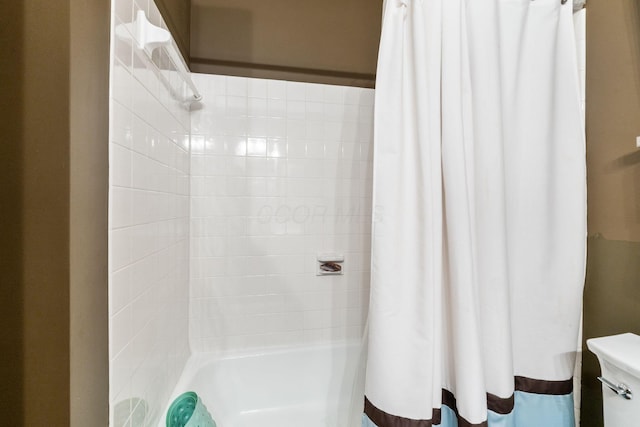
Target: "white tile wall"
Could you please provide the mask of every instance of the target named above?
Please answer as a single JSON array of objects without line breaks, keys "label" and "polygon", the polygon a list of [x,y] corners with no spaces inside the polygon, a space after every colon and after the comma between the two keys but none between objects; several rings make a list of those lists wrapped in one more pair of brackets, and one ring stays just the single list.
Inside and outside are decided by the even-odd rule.
[{"label": "white tile wall", "polygon": [[[189,179],[189,145],[190,123],[189,113],[173,99],[154,74],[154,63],[145,61],[136,54],[131,43],[120,38],[112,31],[110,143],[110,262],[109,298],[110,314],[110,426],[130,426],[155,425],[160,420],[170,394],[189,355],[188,335]],[[112,4],[113,27],[131,21],[135,10],[143,9],[153,23],[166,28],[153,1],[115,0]],[[155,62],[172,82],[178,82],[165,53],[156,51]]]},{"label": "white tile wall", "polygon": [[[190,332],[192,347],[198,351],[220,351],[256,347],[298,344],[360,337],[368,304],[371,207],[373,91],[367,89],[210,75],[194,75],[194,80],[205,96],[202,108],[192,113],[191,190],[191,287]],[[339,252],[346,257],[344,276],[320,277],[315,276],[317,253]]]}]

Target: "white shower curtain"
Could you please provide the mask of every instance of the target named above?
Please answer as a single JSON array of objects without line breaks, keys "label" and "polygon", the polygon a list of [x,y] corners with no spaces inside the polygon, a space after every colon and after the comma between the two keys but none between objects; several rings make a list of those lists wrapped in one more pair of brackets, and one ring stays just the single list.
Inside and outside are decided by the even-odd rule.
[{"label": "white shower curtain", "polygon": [[586,209],[584,132],[581,115],[571,1],[564,5],[558,0],[386,0],[376,85],[373,249],[368,358],[363,426],[391,427],[468,426],[574,427],[572,380],[578,334],[585,263]]}]

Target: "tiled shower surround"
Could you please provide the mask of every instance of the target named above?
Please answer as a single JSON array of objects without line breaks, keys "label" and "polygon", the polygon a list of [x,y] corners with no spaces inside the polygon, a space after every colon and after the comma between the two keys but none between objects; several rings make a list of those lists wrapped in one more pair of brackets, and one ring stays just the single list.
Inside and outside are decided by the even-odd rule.
[{"label": "tiled shower surround", "polygon": [[[192,111],[191,162],[191,252],[190,335],[192,348],[197,351],[224,351],[325,342],[361,337],[368,304],[371,213],[373,90],[358,88],[196,74],[193,80],[205,96],[203,102]],[[344,254],[344,276],[316,276],[317,254]]]},{"label": "tiled shower surround", "polygon": [[[166,55],[158,51],[153,63],[137,56],[130,42],[118,37],[112,28],[110,123],[110,204],[109,295],[110,329],[109,351],[110,363],[110,426],[156,425],[161,418],[169,396],[190,354],[188,341],[189,237],[189,112],[173,99],[154,73],[154,67],[168,77],[177,90],[184,90]],[[135,3],[131,0],[114,0],[112,22],[114,29],[123,23],[131,22],[136,10],[142,9],[154,24],[166,28],[153,2]]]},{"label": "tiled shower surround", "polygon": [[[132,21],[138,10],[144,10],[152,24],[167,29],[153,1],[114,0],[113,5],[110,122],[109,304],[110,310],[110,426],[157,425],[162,422],[168,399],[192,351],[222,352],[279,346],[317,343],[361,337],[368,300],[371,203],[373,90],[209,75],[192,75],[205,99],[188,110],[183,103],[175,100],[158,76],[163,75],[177,94],[187,90],[165,51],[156,48],[151,60],[137,53],[120,25]],[[344,255],[344,276],[316,277],[316,256],[325,252]]]}]

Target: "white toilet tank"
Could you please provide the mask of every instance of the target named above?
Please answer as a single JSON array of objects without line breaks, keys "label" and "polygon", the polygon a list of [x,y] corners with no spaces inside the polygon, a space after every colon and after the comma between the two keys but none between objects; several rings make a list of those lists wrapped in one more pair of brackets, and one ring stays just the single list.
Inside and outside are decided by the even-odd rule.
[{"label": "white toilet tank", "polygon": [[587,347],[597,356],[600,363],[603,399],[604,423],[605,427],[640,427],[640,336],[629,333],[587,340]]}]

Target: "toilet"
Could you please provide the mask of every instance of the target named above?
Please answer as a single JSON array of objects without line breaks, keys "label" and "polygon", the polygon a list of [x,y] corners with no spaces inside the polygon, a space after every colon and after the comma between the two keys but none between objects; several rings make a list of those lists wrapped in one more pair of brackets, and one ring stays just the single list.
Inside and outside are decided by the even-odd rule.
[{"label": "toilet", "polygon": [[604,427],[636,427],[640,425],[640,336],[630,333],[615,335],[587,340],[587,346],[598,358],[601,369],[601,374],[598,378],[602,383],[604,422]]}]

